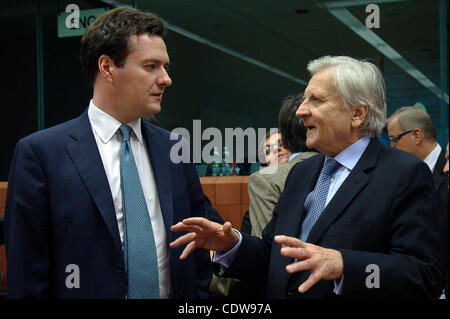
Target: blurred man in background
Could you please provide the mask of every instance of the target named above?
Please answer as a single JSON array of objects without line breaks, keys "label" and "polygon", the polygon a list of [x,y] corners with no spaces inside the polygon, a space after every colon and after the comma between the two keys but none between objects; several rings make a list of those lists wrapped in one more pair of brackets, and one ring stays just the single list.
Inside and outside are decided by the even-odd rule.
[{"label": "blurred man in background", "polygon": [[[388,134],[392,147],[405,151],[415,156],[426,163],[433,174],[434,185],[439,198],[439,222],[442,241],[442,249],[447,259],[446,263],[448,268],[449,261],[448,246],[448,181],[448,177],[445,176],[444,167],[446,163],[445,152],[437,142],[437,133],[430,117],[427,113],[418,107],[410,106],[398,108],[387,121],[387,128]],[[448,281],[446,287],[448,291]]]}]

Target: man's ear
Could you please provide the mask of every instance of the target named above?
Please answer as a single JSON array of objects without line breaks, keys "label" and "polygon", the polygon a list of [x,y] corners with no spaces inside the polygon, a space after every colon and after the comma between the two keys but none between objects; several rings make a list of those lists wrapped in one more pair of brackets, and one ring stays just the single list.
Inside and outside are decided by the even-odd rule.
[{"label": "man's ear", "polygon": [[411,134],[413,136],[413,140],[414,144],[418,145],[418,144],[422,143],[422,142],[424,139],[425,138],[423,133],[421,129],[419,128],[414,128]]},{"label": "man's ear", "polygon": [[106,55],[101,55],[98,61],[99,75],[97,76],[101,76],[105,81],[112,83],[113,81],[113,76],[115,65],[113,61],[110,57]]},{"label": "man's ear", "polygon": [[352,123],[352,127],[355,128],[359,128],[366,117],[368,112],[368,105],[362,104],[354,107],[353,106],[352,113],[352,119],[351,117]]}]

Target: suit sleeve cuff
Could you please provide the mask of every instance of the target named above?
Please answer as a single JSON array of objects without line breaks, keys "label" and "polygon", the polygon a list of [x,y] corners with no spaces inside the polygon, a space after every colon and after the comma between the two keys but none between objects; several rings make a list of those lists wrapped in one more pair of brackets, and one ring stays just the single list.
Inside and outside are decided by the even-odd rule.
[{"label": "suit sleeve cuff", "polygon": [[241,233],[237,230],[233,228],[233,230],[237,232],[239,236],[239,240],[238,242],[233,248],[226,252],[224,251],[215,251],[213,255],[213,259],[212,261],[221,265],[221,273],[223,269],[224,266],[226,270],[229,267],[234,259],[240,246],[242,242],[242,237]]},{"label": "suit sleeve cuff", "polygon": [[339,279],[334,280],[334,288],[333,292],[337,295],[342,295],[342,291],[344,279],[344,276],[343,276]]}]

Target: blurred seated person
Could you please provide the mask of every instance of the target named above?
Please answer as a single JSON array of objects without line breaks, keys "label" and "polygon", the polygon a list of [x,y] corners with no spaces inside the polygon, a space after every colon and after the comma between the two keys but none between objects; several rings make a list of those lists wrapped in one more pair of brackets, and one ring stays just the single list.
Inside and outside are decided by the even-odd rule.
[{"label": "blurred seated person", "polygon": [[[280,131],[273,131],[269,130],[264,138],[260,144],[258,151],[260,155],[256,160],[263,159],[260,163],[261,167],[266,167],[272,164],[277,161],[278,163],[287,162],[292,153],[284,146]],[[243,163],[238,163],[236,167],[239,167],[239,175],[243,176],[250,175],[252,163],[248,157],[243,158]]]},{"label": "blurred seated person", "polygon": [[306,129],[302,121],[295,114],[300,104],[303,93],[296,96],[288,96],[283,100],[279,115],[279,132],[271,135],[266,140],[266,144],[264,147],[268,167],[252,174],[249,179],[248,184],[248,190],[250,202],[249,209],[249,216],[251,228],[251,235],[262,238],[262,231],[272,217],[273,210],[284,188],[286,178],[291,168],[296,164],[318,153],[308,151],[306,144]]},{"label": "blurred seated person", "polygon": [[281,133],[278,131],[269,131],[266,135],[264,142],[264,146],[262,148],[262,152],[264,153],[265,163],[261,163],[261,166],[269,166],[277,162],[278,163],[287,162],[292,153],[287,149],[283,143]]}]

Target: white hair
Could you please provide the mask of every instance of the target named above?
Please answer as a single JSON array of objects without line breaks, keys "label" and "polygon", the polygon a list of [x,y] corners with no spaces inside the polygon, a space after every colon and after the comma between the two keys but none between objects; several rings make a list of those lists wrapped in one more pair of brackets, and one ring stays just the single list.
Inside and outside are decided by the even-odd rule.
[{"label": "white hair", "polygon": [[368,113],[360,128],[363,133],[373,136],[380,134],[385,124],[386,118],[385,84],[380,71],[374,64],[366,61],[361,61],[345,56],[325,56],[309,62],[307,68],[312,76],[318,72],[331,67],[335,67],[334,78],[337,90],[344,103],[344,107],[348,109],[351,107],[363,104],[368,106]]}]

